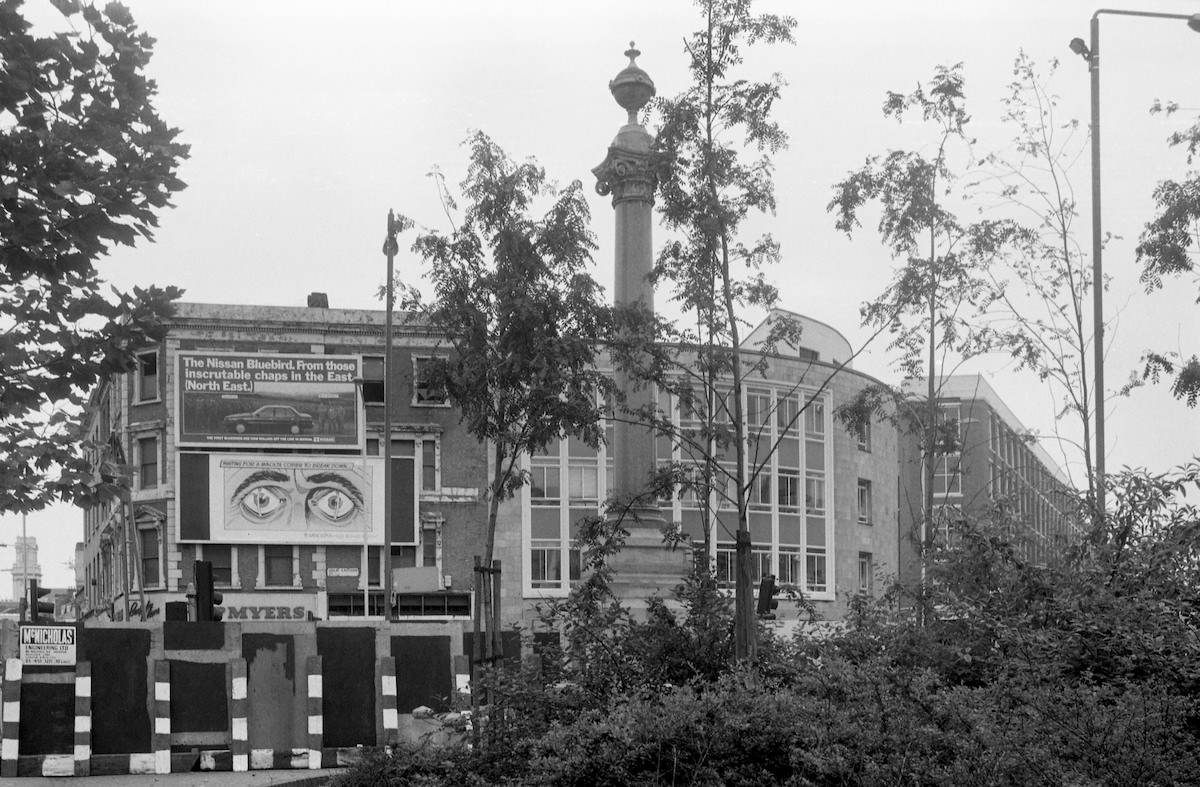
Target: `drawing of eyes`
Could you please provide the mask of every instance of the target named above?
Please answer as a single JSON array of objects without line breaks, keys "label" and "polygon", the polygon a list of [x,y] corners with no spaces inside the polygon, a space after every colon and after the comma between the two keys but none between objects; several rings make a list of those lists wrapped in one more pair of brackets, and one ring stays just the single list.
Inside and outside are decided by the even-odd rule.
[{"label": "drawing of eyes", "polygon": [[311,511],[332,524],[341,524],[358,513],[359,507],[347,492],[335,488],[328,487],[315,490],[309,495],[308,506]]},{"label": "drawing of eyes", "polygon": [[308,516],[327,524],[344,527],[353,522],[364,509],[364,496],[357,486],[348,478],[339,473],[325,472],[309,476],[306,481],[314,486],[307,494],[305,507]]},{"label": "drawing of eyes", "polygon": [[268,520],[286,505],[287,501],[286,492],[278,487],[272,486],[261,486],[250,490],[243,496],[240,503],[243,510],[247,515],[260,520]]}]

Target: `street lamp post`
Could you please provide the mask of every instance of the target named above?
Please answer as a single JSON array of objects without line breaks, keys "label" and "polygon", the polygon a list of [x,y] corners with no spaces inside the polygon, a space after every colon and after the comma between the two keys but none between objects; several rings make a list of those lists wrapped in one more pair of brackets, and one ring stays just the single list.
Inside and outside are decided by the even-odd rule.
[{"label": "street lamp post", "polygon": [[1092,215],[1094,366],[1095,442],[1095,502],[1097,518],[1103,518],[1106,508],[1104,479],[1105,475],[1105,427],[1103,287],[1102,246],[1100,127],[1100,65],[1099,18],[1102,14],[1180,20],[1185,21],[1192,30],[1200,32],[1200,14],[1190,15],[1110,9],[1099,9],[1093,14],[1090,24],[1090,46],[1077,37],[1070,42],[1070,49],[1088,62],[1090,76],[1090,113],[1091,119]]},{"label": "street lamp post", "polygon": [[384,412],[383,435],[384,477],[384,549],[382,562],[384,571],[384,619],[389,623],[393,621],[392,597],[393,586],[392,571],[392,443],[392,375],[394,370],[392,363],[394,289],[394,259],[398,251],[397,235],[402,227],[395,218],[393,210],[389,210],[387,222],[387,235],[383,249],[387,262],[386,285],[385,348],[383,369],[384,381]]}]

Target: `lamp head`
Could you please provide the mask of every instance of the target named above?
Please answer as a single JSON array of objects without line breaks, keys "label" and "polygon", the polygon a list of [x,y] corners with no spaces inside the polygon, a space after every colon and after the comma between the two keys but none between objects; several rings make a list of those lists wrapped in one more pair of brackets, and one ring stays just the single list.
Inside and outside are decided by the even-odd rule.
[{"label": "lamp head", "polygon": [[[1091,54],[1089,48],[1082,39],[1077,37],[1072,40],[1069,45],[1071,50],[1076,54],[1090,61]],[[1190,19],[1188,24],[1191,24]]]},{"label": "lamp head", "polygon": [[1192,15],[1187,21],[1188,27],[1194,31],[1200,32],[1200,13]]}]

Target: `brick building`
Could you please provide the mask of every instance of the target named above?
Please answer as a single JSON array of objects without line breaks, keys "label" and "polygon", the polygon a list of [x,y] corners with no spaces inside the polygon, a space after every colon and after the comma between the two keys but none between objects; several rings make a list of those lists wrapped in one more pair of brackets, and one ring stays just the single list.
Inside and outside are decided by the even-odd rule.
[{"label": "brick building", "polygon": [[96,451],[134,468],[128,500],[85,512],[84,543],[77,556],[81,616],[115,619],[164,616],[167,602],[185,600],[194,560],[211,561],[229,619],[350,617],[383,612],[383,396],[392,396],[393,554],[399,609],[406,616],[468,617],[471,559],[483,519],[479,485],[486,476],[486,456],[443,399],[413,384],[417,367],[438,345],[420,326],[401,319],[396,329],[391,381],[383,380],[384,313],[326,308],[319,297],[307,308],[180,303],[163,344],[140,355],[137,372],[104,381],[92,394],[85,427]]}]

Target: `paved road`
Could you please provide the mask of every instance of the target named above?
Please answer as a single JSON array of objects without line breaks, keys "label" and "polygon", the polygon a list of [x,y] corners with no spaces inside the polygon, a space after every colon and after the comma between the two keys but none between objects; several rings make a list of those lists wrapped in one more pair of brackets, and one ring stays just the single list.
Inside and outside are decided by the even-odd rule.
[{"label": "paved road", "polygon": [[333,776],[345,770],[338,769],[301,770],[258,770],[242,772],[220,771],[199,771],[158,775],[114,775],[83,777],[25,777],[9,782],[13,787],[32,787],[36,785],[58,785],[65,787],[151,787],[159,785],[167,787],[272,787],[323,787]]}]

